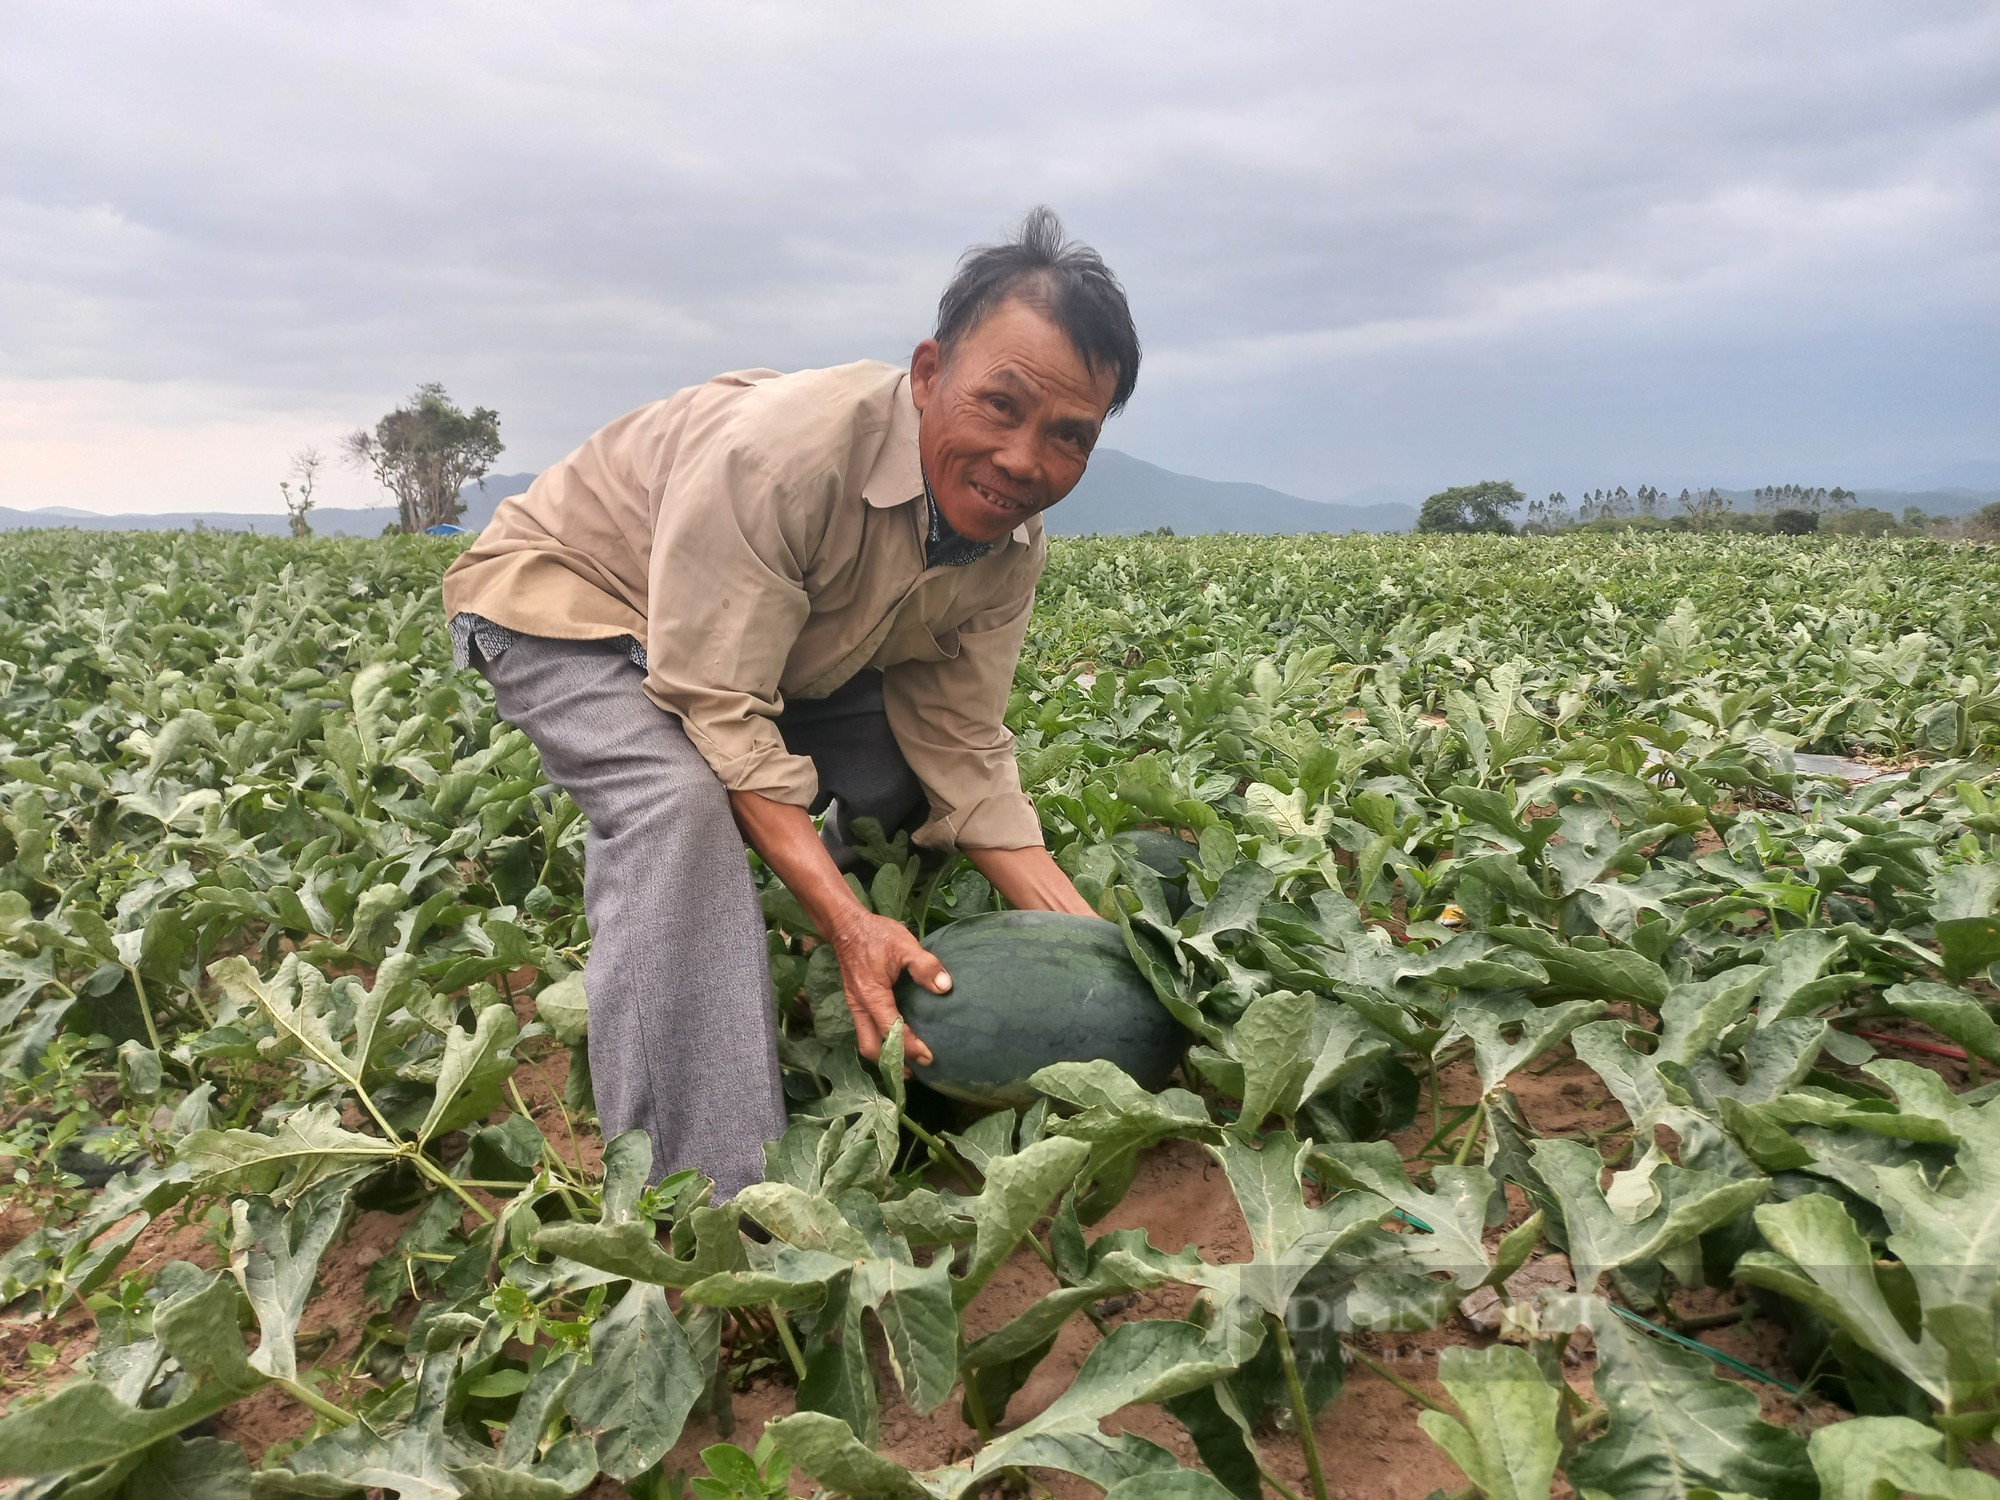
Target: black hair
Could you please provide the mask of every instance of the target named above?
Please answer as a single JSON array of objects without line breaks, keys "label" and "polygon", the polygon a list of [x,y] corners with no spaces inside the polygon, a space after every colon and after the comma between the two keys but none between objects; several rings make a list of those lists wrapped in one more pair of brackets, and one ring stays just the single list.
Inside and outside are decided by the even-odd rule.
[{"label": "black hair", "polygon": [[957,272],[941,298],[935,337],[947,359],[955,345],[1006,301],[1018,299],[1040,311],[1059,327],[1093,374],[1110,368],[1117,376],[1108,414],[1122,410],[1134,390],[1142,352],[1123,288],[1095,249],[1069,239],[1060,218],[1047,206],[1038,206],[1027,214],[1014,238],[1002,244],[973,247],[962,256]]}]

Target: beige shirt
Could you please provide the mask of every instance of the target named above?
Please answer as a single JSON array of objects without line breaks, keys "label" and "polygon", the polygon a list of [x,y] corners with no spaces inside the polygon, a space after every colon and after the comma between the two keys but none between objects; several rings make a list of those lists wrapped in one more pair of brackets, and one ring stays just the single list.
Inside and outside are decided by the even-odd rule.
[{"label": "beige shirt", "polygon": [[517,632],[564,639],[637,638],[647,647],[646,695],[677,718],[725,786],[808,807],[818,792],[813,762],[788,753],[774,721],[788,696],[822,698],[867,666],[882,668],[887,719],[932,808],[916,842],[935,848],[1029,847],[1042,843],[1038,815],[1021,788],[1004,713],[1046,553],[1039,518],[1031,519],[971,564],[925,568],[927,513],[907,371],[878,361],[789,374],[754,369],[721,376],[618,418],[508,501],[443,578],[446,617],[469,611]]}]

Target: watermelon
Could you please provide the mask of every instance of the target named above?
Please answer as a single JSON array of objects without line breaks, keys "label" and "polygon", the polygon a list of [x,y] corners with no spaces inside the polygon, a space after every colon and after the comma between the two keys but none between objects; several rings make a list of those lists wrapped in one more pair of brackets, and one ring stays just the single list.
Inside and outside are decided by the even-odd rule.
[{"label": "watermelon", "polygon": [[905,976],[897,988],[897,1003],[911,1030],[927,1044],[935,1060],[912,1070],[919,1080],[944,1095],[985,1108],[1024,1107],[1038,1097],[1026,1080],[1053,1062],[1109,1060],[1150,1091],[1166,1087],[1190,1040],[1131,961],[1118,926],[1096,918],[1037,911],[1009,911],[970,916],[932,933],[924,943],[952,976],[953,988],[947,995],[934,995]]},{"label": "watermelon", "polygon": [[1196,847],[1173,833],[1155,828],[1136,828],[1117,833],[1112,840],[1113,845],[1159,875],[1169,913],[1178,919],[1187,907],[1186,862],[1197,857]]}]

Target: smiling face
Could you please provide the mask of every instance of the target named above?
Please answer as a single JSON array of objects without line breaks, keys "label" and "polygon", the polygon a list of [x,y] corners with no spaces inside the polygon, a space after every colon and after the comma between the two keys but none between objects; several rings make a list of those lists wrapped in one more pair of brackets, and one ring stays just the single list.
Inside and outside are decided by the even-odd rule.
[{"label": "smiling face", "polygon": [[978,542],[996,542],[1028,518],[1061,500],[1079,482],[1115,392],[1116,371],[1092,372],[1063,332],[1026,300],[1006,300],[962,338],[946,359],[935,340],[925,340],[914,352],[911,368],[913,401],[921,414],[918,446],[943,518],[962,536]]}]

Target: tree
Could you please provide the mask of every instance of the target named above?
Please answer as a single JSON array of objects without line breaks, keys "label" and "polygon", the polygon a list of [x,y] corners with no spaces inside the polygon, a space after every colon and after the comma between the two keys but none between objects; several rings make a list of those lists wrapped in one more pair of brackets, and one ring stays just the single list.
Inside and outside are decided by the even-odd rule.
[{"label": "tree", "polygon": [[1466,533],[1483,532],[1513,535],[1514,526],[1504,513],[1523,505],[1525,495],[1510,481],[1489,481],[1450,488],[1429,496],[1422,506],[1416,527],[1418,533]]},{"label": "tree", "polygon": [[1772,516],[1772,531],[1782,535],[1804,535],[1818,531],[1820,518],[1816,512],[1796,507],[1785,507],[1776,510]]},{"label": "tree", "polygon": [[[317,475],[323,463],[322,455],[313,447],[308,447],[293,455],[289,472],[290,477],[279,482],[293,539],[305,539],[312,535],[309,514],[313,506],[313,496]],[[298,487],[294,493],[294,481]]]},{"label": "tree", "polygon": [[448,397],[441,383],[420,384],[407,407],[399,407],[378,421],[373,432],[357,428],[342,443],[351,464],[372,475],[396,500],[402,531],[415,534],[438,524],[456,523],[464,511],[459,492],[467,482],[482,481],[502,449],[497,411],[482,406],[467,414]]},{"label": "tree", "polygon": [[1684,487],[1677,502],[1694,530],[1701,531],[1718,522],[1731,508],[1730,499],[1712,486],[1693,493]]}]

